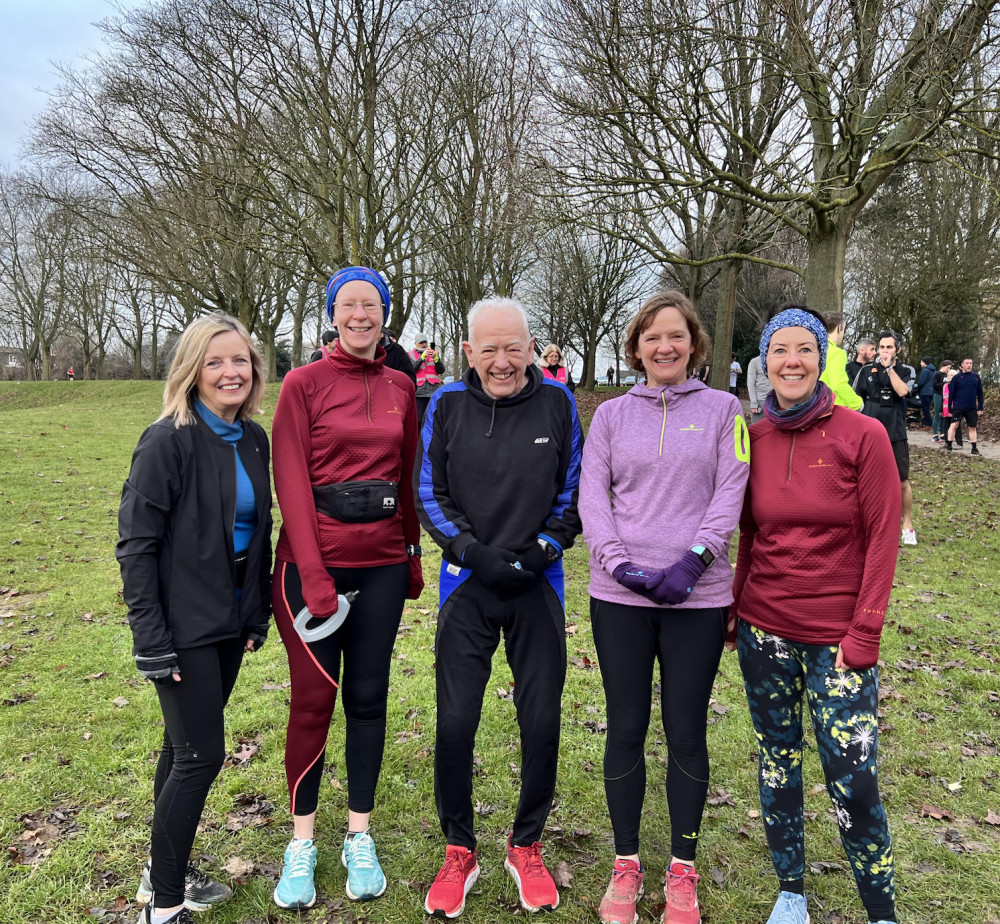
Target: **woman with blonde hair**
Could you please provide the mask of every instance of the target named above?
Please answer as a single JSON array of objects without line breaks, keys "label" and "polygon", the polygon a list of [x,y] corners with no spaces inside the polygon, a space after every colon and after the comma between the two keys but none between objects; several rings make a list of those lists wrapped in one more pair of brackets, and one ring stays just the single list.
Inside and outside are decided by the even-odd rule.
[{"label": "woman with blonde hair", "polygon": [[565,365],[560,349],[555,343],[548,343],[541,353],[541,368],[543,376],[557,381],[567,386],[571,392],[575,390],[576,384],[573,380],[570,372]]},{"label": "woman with blonde hair", "polygon": [[251,419],[260,409],[265,381],[262,360],[243,324],[226,314],[214,313],[192,321],[179,340],[165,387],[162,416],[141,435],[122,494],[117,548],[133,640],[133,655],[138,672],[154,682],[164,721],[164,738],[155,773],[151,858],[143,870],[137,901],[145,904],[138,924],[184,924],[191,921],[190,910],[202,910],[229,897],[230,889],[211,880],[188,860],[208,792],[226,756],[223,711],[238,675],[244,653],[258,650],[266,638],[270,613],[271,507],[268,440],[263,428]]}]

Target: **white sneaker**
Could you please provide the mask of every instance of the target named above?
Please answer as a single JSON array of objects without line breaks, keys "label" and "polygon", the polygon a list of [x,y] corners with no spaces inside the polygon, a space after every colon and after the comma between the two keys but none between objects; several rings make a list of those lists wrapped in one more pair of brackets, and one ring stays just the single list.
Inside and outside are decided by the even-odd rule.
[{"label": "white sneaker", "polygon": [[910,546],[917,546],[917,541],[916,534],[914,529],[902,529],[902,544]]}]

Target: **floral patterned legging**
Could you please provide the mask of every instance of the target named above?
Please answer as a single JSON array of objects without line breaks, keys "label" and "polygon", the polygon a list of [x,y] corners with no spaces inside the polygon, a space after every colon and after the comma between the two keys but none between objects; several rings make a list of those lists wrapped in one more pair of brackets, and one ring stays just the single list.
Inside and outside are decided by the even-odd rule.
[{"label": "floral patterned legging", "polygon": [[836,814],[841,840],[852,868],[863,904],[871,921],[894,920],[894,864],[891,839],[877,781],[878,708],[878,668],[859,670],[835,668],[837,646],[798,643],[767,633],[741,620],[738,631],[738,654],[759,751],[758,776],[762,813],[772,861],[783,890],[801,892],[805,871],[802,762],[803,742],[803,698],[808,704],[827,787]]}]

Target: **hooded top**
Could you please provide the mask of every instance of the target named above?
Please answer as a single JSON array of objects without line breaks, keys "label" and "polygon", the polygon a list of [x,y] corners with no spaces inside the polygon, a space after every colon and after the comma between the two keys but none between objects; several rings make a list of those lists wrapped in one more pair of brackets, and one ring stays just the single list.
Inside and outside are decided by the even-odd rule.
[{"label": "hooded top", "polygon": [[580,488],[580,510],[585,539],[590,549],[590,594],[597,599],[634,606],[653,606],[649,600],[619,585],[611,574],[618,565],[628,561],[643,568],[656,569],[674,564],[690,547],[701,544],[715,555],[715,560],[698,581],[688,599],[676,608],[702,608],[728,605],[731,601],[732,570],[728,559],[729,543],[738,522],[749,472],[749,436],[739,400],[729,393],[712,389],[696,379],[656,388],[638,384],[622,397],[601,403],[594,416],[584,449]]}]

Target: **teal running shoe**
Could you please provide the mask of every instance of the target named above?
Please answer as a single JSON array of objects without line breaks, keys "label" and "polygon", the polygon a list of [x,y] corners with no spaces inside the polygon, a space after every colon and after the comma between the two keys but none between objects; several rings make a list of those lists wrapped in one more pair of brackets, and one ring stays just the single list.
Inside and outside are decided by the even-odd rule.
[{"label": "teal running shoe", "polygon": [[367,831],[345,839],[341,860],[348,873],[346,893],[351,900],[366,900],[380,897],[385,891],[388,884],[377,859],[374,842]]},{"label": "teal running shoe", "polygon": [[286,849],[284,856],[284,866],[281,877],[273,895],[275,904],[284,909],[302,910],[312,907],[316,901],[316,892],[314,884],[314,871],[317,860],[317,850],[312,840],[297,840],[293,839]]}]

